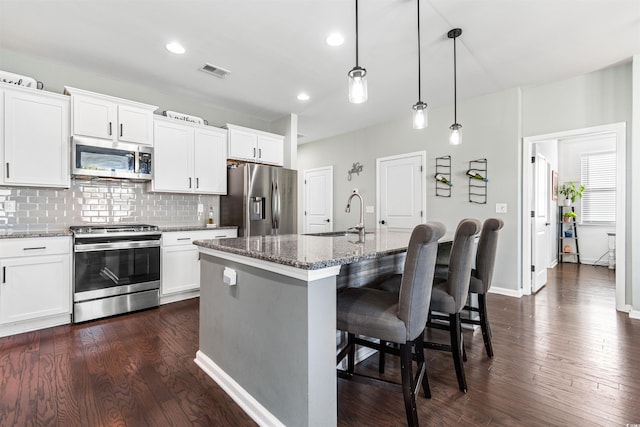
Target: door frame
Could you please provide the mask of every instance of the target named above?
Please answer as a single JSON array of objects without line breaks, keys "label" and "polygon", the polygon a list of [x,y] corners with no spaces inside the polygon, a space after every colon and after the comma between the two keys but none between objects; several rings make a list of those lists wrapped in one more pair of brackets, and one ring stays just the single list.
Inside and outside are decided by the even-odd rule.
[{"label": "door frame", "polygon": [[629,312],[632,306],[626,303],[626,211],[627,207],[626,188],[627,165],[626,160],[626,122],[611,124],[572,130],[523,138],[522,161],[522,209],[521,213],[522,233],[522,254],[521,275],[523,295],[531,295],[532,288],[530,267],[532,259],[531,246],[531,219],[530,215],[532,198],[532,164],[530,160],[532,149],[532,144],[552,140],[558,140],[591,135],[601,133],[614,133],[616,137],[617,186],[616,199],[616,288],[616,309],[620,311]]},{"label": "door frame", "polygon": [[303,233],[307,233],[307,219],[305,213],[308,210],[307,189],[305,182],[307,178],[307,174],[309,173],[321,171],[329,171],[331,197],[329,198],[330,202],[329,210],[331,215],[330,222],[332,232],[334,227],[333,194],[334,189],[333,176],[333,165],[329,166],[321,167],[303,170],[302,177],[302,186],[303,190],[302,192],[303,198],[302,221],[302,227]]}]

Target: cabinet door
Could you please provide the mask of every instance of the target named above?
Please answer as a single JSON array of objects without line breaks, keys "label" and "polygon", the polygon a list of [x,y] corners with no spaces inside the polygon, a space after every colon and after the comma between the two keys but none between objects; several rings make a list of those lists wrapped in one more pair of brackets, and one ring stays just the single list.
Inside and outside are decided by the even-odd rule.
[{"label": "cabinet door", "polygon": [[8,185],[20,185],[54,187],[70,187],[69,137],[69,99],[41,95],[37,93],[24,93],[10,90],[5,92],[4,119],[4,167],[3,182]]},{"label": "cabinet door", "polygon": [[70,255],[62,255],[10,258],[0,261],[2,277],[0,284],[0,324],[37,319],[47,316],[70,313],[71,304]]},{"label": "cabinet door", "polygon": [[257,156],[257,134],[239,129],[229,129],[229,145],[228,143],[229,151],[229,158],[243,160],[255,160]]},{"label": "cabinet door", "polygon": [[118,122],[117,137],[119,141],[128,142],[151,145],[153,144],[153,112],[149,110],[127,105],[118,105]]},{"label": "cabinet door", "polygon": [[227,190],[226,159],[226,153],[227,141],[226,132],[217,132],[201,129],[194,129],[194,165],[195,191],[199,193],[220,194],[226,194]]},{"label": "cabinet door", "polygon": [[200,288],[200,267],[199,263],[198,250],[195,245],[189,244],[186,245],[166,247],[162,249],[162,259],[161,292],[163,296],[171,294]]},{"label": "cabinet door", "polygon": [[117,104],[109,101],[96,98],[79,95],[72,96],[73,134],[112,140],[115,139],[117,123]]},{"label": "cabinet door", "polygon": [[266,163],[283,166],[283,148],[284,142],[282,138],[278,137],[272,137],[264,135],[260,135],[258,138],[258,156],[257,160],[262,163]]},{"label": "cabinet door", "polygon": [[195,184],[191,175],[192,161],[193,131],[184,125],[155,121],[155,134],[153,174],[154,174],[152,185],[153,191],[182,192],[192,192]]}]

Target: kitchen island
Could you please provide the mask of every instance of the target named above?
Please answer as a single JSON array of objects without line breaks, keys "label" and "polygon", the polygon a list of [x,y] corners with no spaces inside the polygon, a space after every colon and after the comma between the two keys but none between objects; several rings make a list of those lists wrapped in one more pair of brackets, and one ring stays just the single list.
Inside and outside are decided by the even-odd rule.
[{"label": "kitchen island", "polygon": [[251,237],[195,241],[201,254],[200,343],[195,362],[224,389],[255,421],[262,425],[311,426],[337,425],[336,346],[336,289],[347,286],[359,286],[374,277],[401,271],[411,231],[383,231],[366,234],[362,240],[356,234],[320,236],[294,235]]}]

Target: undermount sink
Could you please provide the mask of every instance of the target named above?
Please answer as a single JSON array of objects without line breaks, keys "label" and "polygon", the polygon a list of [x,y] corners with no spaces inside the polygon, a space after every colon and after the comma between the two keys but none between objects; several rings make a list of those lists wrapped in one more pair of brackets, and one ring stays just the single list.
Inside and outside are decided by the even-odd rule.
[{"label": "undermount sink", "polygon": [[[343,236],[356,235],[360,234],[356,231],[331,231],[333,232],[312,233],[308,233],[304,235],[311,236],[317,236],[330,237]],[[373,234],[373,232],[365,232],[365,234]]]}]

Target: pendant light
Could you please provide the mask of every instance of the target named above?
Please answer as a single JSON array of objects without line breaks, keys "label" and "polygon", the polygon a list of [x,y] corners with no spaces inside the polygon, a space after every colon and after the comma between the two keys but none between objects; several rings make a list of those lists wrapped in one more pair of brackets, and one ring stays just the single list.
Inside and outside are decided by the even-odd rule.
[{"label": "pendant light", "polygon": [[457,121],[457,78],[456,73],[457,69],[456,58],[456,38],[462,34],[462,30],[459,28],[454,28],[448,32],[447,36],[453,39],[454,47],[454,123],[450,126],[451,132],[449,142],[452,145],[460,145],[462,142],[461,125]]},{"label": "pendant light", "polygon": [[417,18],[418,40],[418,91],[419,99],[417,103],[413,105],[413,129],[425,129],[428,125],[427,104],[421,100],[421,54],[420,31],[420,11],[419,0],[416,0],[417,4]]},{"label": "pendant light", "polygon": [[356,38],[356,66],[350,70],[348,74],[349,80],[349,101],[356,104],[365,102],[368,98],[367,87],[366,70],[358,65],[358,0],[355,0],[356,22],[355,20]]}]

